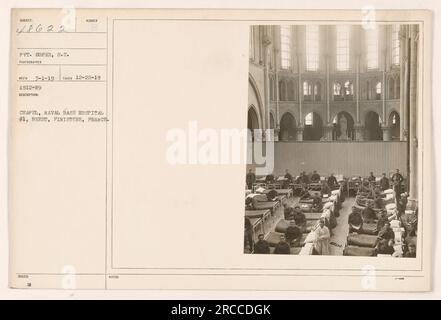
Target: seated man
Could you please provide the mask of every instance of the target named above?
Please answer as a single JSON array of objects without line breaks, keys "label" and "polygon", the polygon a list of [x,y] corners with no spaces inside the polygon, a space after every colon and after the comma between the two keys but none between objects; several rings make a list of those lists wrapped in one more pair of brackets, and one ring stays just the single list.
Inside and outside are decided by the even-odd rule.
[{"label": "seated man", "polygon": [[265,239],[264,241],[264,236],[263,234],[259,234],[258,237],[258,241],[255,243],[254,248],[254,253],[257,254],[268,254],[270,253],[270,249],[269,244]]},{"label": "seated man", "polygon": [[299,227],[297,226],[296,225],[295,221],[290,221],[290,223],[286,230],[285,234],[286,240],[290,245],[294,245],[299,242],[302,235],[302,233]]},{"label": "seated man", "polygon": [[285,170],[285,174],[284,178],[288,180],[290,184],[291,183],[293,182],[293,178],[291,174],[289,173],[288,169]]},{"label": "seated man", "polygon": [[294,209],[287,204],[289,203],[284,203],[284,219],[287,220],[292,220],[294,217]]},{"label": "seated man", "polygon": [[363,195],[368,197],[372,197],[371,190],[371,188],[369,184],[369,181],[365,180],[360,184],[358,191],[358,194]]},{"label": "seated man", "polygon": [[274,189],[272,189],[266,194],[268,201],[275,201],[278,195],[278,192]]},{"label": "seated man", "polygon": [[361,213],[352,211],[349,215],[348,218],[349,229],[349,233],[357,233],[362,230],[363,222],[362,216]]},{"label": "seated man", "polygon": [[387,215],[385,211],[382,211],[379,218],[377,222],[377,230],[383,230],[386,223],[390,223],[389,222]]},{"label": "seated man", "polygon": [[331,191],[327,183],[325,181],[322,183],[321,192],[322,198],[325,195],[331,196]]},{"label": "seated man", "polygon": [[328,186],[332,189],[333,189],[339,186],[338,182],[336,178],[332,172],[331,174],[328,178]]},{"label": "seated man", "polygon": [[275,182],[275,178],[273,174],[268,174],[265,179],[266,184],[267,183],[270,183],[271,184]]},{"label": "seated man", "polygon": [[289,188],[289,185],[293,182],[293,178],[291,174],[289,172],[287,168],[285,171],[285,173],[284,178],[286,179],[283,183],[283,188],[285,189]]},{"label": "seated man", "polygon": [[368,178],[367,178],[369,182],[371,182],[375,183],[376,179],[376,178],[373,173],[374,172],[370,172],[370,174]]},{"label": "seated man", "polygon": [[316,170],[314,170],[312,175],[311,176],[311,180],[313,183],[317,183],[320,182],[320,175],[318,174]]},{"label": "seated man", "polygon": [[383,199],[379,196],[375,196],[377,197],[374,197],[374,208],[376,209],[380,209],[384,207]]},{"label": "seated man", "polygon": [[245,209],[248,210],[255,210],[255,202],[252,197],[247,197],[245,200]]},{"label": "seated man", "polygon": [[321,212],[323,208],[322,198],[318,196],[314,196],[313,198],[312,209],[313,212]]},{"label": "seated man", "polygon": [[303,179],[302,172],[300,172],[300,173],[297,177],[295,181],[297,184],[303,184]]},{"label": "seated man", "polygon": [[276,246],[274,252],[274,254],[290,254],[290,245],[286,242],[286,238],[285,235],[281,235],[280,237],[280,241]]},{"label": "seated man", "polygon": [[300,199],[302,200],[309,199],[311,196],[309,192],[306,188],[305,185],[302,189],[302,190],[300,194]]},{"label": "seated man", "polygon": [[362,215],[364,222],[369,223],[371,223],[378,219],[377,218],[376,212],[373,210],[372,205],[370,202],[367,207],[363,209],[362,214]]},{"label": "seated man", "polygon": [[393,240],[395,239],[395,235],[392,229],[391,229],[389,221],[387,221],[386,223],[385,221],[384,227],[380,230],[378,235],[377,244],[382,240]]},{"label": "seated man", "polygon": [[406,252],[403,257],[408,258],[416,258],[416,246],[413,244],[409,244],[408,246],[408,250]]},{"label": "seated man", "polygon": [[295,222],[295,223],[303,232],[306,227],[306,223],[307,223],[305,214],[303,212],[300,207],[297,204],[294,210],[294,214],[293,218]]},{"label": "seated man", "polygon": [[389,184],[389,180],[386,175],[386,173],[384,173],[383,172],[382,177],[380,180],[380,189],[383,191],[389,189],[390,185]]},{"label": "seated man", "polygon": [[381,254],[390,255],[394,254],[395,250],[394,249],[394,240],[392,239],[387,240],[383,239],[385,240],[380,240],[376,247],[377,253],[377,254]]}]

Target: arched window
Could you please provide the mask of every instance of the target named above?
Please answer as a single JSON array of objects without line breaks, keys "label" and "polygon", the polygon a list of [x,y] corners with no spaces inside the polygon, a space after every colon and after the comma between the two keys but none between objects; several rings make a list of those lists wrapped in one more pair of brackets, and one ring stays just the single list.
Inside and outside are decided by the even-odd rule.
[{"label": "arched window", "polygon": [[345,100],[352,100],[353,98],[354,91],[353,87],[353,83],[350,81],[346,81],[344,85],[344,92]]},{"label": "arched window", "polygon": [[381,82],[377,82],[375,89],[376,95],[376,100],[381,100],[382,90],[382,84]]},{"label": "arched window", "polygon": [[382,140],[383,138],[383,134],[381,128],[381,120],[379,116],[376,112],[371,111],[366,114],[365,123],[365,139],[368,140]]},{"label": "arched window", "polygon": [[310,85],[308,81],[304,81],[303,84],[303,93],[304,101],[311,101],[312,99],[312,88],[311,83]]},{"label": "arched window", "polygon": [[280,125],[279,140],[282,141],[289,141],[296,140],[296,122],[293,116],[289,113],[284,113],[280,121]]},{"label": "arched window", "polygon": [[291,31],[291,26],[287,26],[285,25],[280,27],[281,47],[281,65],[282,69],[287,69],[291,68],[291,36],[292,38]]},{"label": "arched window", "polygon": [[333,90],[334,100],[336,101],[341,100],[343,99],[342,94],[342,87],[340,83],[337,82],[333,84]]},{"label": "arched window", "polygon": [[333,121],[333,125],[332,140],[341,140],[345,141],[350,140],[355,140],[354,121],[351,115],[347,112],[341,111],[334,117]]},{"label": "arched window", "polygon": [[305,121],[305,125],[303,134],[303,138],[305,141],[308,140],[315,140],[317,141],[321,139],[323,135],[323,123],[321,118],[317,113],[311,112],[306,115],[304,119]]},{"label": "arched window", "polygon": [[391,136],[391,140],[400,140],[400,118],[399,114],[395,111],[394,111],[390,114],[389,119],[389,123]]}]

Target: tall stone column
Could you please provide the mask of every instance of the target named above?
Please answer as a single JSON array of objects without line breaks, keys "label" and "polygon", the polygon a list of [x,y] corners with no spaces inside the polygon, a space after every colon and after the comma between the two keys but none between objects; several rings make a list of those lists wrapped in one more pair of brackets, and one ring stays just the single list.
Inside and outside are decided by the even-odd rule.
[{"label": "tall stone column", "polygon": [[400,72],[400,140],[405,142],[408,138],[408,109],[409,77],[409,44],[408,25],[402,25],[400,30],[401,34],[400,43],[400,53],[402,53],[400,61],[401,65]]},{"label": "tall stone column", "polygon": [[386,66],[384,64],[384,68],[382,74],[382,86],[381,90],[382,100],[382,122],[383,125],[386,125],[386,89],[385,91],[386,85],[386,78],[385,74],[386,74],[385,70]]},{"label": "tall stone column", "polygon": [[361,125],[360,122],[360,84],[360,55],[361,54],[357,53],[356,58],[356,103],[356,123],[359,127]]},{"label": "tall stone column", "polygon": [[299,96],[298,94],[299,102],[299,110],[298,115],[299,113],[299,118],[298,120],[299,126],[303,126],[303,113],[302,109],[303,93],[302,79],[301,72],[301,60],[302,56],[299,54],[297,59],[298,61],[298,86]]},{"label": "tall stone column", "polygon": [[410,25],[410,71],[409,114],[409,147],[410,151],[409,178],[409,194],[411,199],[417,199],[418,195],[418,130],[418,114],[417,91],[418,87],[417,84],[418,76],[417,78],[418,66],[418,48],[419,34],[418,25]]},{"label": "tall stone column", "polygon": [[[273,39],[274,57],[274,61],[275,83],[275,95],[276,111],[275,126],[279,133],[280,129],[280,116],[279,93],[279,70],[280,62],[279,64],[280,54],[280,49],[279,42],[280,36],[279,31],[279,27],[275,27],[273,31]],[[277,140],[278,138],[278,133],[277,135]]]},{"label": "tall stone column", "polygon": [[329,56],[327,53],[325,57],[326,61],[326,98],[327,116],[327,122],[328,126],[331,122],[330,115],[330,84],[329,65]]},{"label": "tall stone column", "polygon": [[268,34],[264,33],[261,40],[262,45],[263,49],[263,53],[264,75],[264,102],[265,108],[264,112],[265,116],[265,119],[263,127],[265,129],[270,129],[270,91],[269,70],[270,58],[271,40]]}]

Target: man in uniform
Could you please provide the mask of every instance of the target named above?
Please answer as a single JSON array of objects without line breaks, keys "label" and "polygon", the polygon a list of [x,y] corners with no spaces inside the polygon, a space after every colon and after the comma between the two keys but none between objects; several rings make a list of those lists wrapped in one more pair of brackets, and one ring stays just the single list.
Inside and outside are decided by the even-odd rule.
[{"label": "man in uniform", "polygon": [[386,176],[386,173],[384,173],[383,172],[382,177],[380,180],[380,187],[382,191],[389,189],[389,180]]},{"label": "man in uniform", "polygon": [[338,182],[333,173],[331,173],[331,174],[328,178],[328,186],[332,189],[336,187],[338,187]]},{"label": "man in uniform", "polygon": [[400,174],[399,169],[396,169],[396,171],[393,175],[391,179],[392,185],[393,183],[393,187],[395,194],[395,196],[397,204],[398,204],[401,197],[402,183],[404,180],[403,176]]},{"label": "man in uniform", "polygon": [[258,237],[258,241],[255,243],[254,248],[254,253],[257,254],[269,254],[270,252],[270,248],[268,243],[265,239],[264,241],[264,236],[263,234],[259,234]]}]

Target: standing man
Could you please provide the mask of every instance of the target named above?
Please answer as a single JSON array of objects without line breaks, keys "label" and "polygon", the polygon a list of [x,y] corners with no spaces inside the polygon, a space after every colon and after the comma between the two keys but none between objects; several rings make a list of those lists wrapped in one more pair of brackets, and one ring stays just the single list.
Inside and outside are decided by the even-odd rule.
[{"label": "standing man", "polygon": [[332,172],[331,174],[328,178],[328,186],[332,189],[338,186],[338,184],[337,180]]},{"label": "standing man", "polygon": [[373,173],[374,172],[370,172],[370,174],[368,178],[369,183],[370,182],[373,182],[373,184],[376,180],[376,178]]},{"label": "standing man", "polygon": [[404,180],[403,176],[400,174],[399,169],[396,169],[396,174],[395,172],[391,179],[393,186],[394,191],[395,193],[396,203],[398,204],[401,197],[402,183]]},{"label": "standing man", "polygon": [[251,190],[252,190],[253,184],[255,183],[256,179],[256,177],[252,169],[249,169],[249,171],[246,176],[246,180],[247,188]]},{"label": "standing man", "polygon": [[383,172],[382,177],[380,180],[380,187],[382,191],[389,189],[389,180],[386,176],[386,173],[384,173]]},{"label": "standing man", "polygon": [[330,255],[329,245],[330,241],[330,233],[329,229],[325,226],[325,222],[324,219],[320,219],[319,225],[315,231],[314,232],[315,234],[314,247],[318,255]]}]

